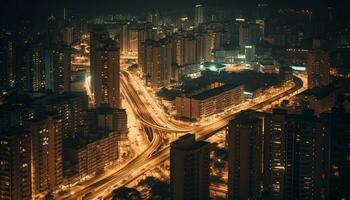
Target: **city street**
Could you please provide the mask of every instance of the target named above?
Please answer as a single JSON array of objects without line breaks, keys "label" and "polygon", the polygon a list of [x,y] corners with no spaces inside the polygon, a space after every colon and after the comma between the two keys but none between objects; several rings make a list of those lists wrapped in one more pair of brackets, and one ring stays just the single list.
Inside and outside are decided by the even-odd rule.
[{"label": "city street", "polygon": [[[239,108],[227,113],[221,117],[212,119],[209,124],[194,127],[190,130],[184,130],[166,119],[164,117],[149,110],[150,108],[146,106],[140,96],[136,91],[126,73],[122,73],[121,85],[123,93],[138,119],[143,124],[145,132],[148,136],[152,138],[150,145],[145,151],[126,164],[123,168],[112,174],[100,179],[93,183],[82,187],[73,188],[69,194],[57,199],[77,199],[82,198],[86,199],[105,198],[110,197],[112,190],[127,184],[147,171],[155,167],[169,158],[169,144],[163,144],[162,134],[176,132],[180,133],[191,132],[196,134],[197,139],[202,140],[206,140],[216,132],[225,127],[231,118],[236,114],[243,110],[250,109],[257,110],[278,101],[283,98],[292,94],[296,95],[295,91],[302,92],[303,84],[302,80],[294,76],[295,82],[295,86],[279,93],[269,99],[258,102],[253,105],[247,104],[245,107],[241,106]],[[94,192],[90,193],[92,189]]]}]

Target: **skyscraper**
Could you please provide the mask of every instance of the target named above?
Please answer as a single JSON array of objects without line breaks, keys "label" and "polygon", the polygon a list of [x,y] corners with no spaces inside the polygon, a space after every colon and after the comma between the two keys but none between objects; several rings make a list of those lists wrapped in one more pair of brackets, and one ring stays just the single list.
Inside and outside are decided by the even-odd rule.
[{"label": "skyscraper", "polygon": [[262,34],[261,30],[259,29],[259,25],[255,23],[244,23],[239,25],[239,45],[242,50],[247,46],[252,45],[256,45],[259,41]]},{"label": "skyscraper", "polygon": [[228,154],[229,162],[228,175],[229,179],[228,186],[229,190],[228,199],[246,200],[249,199],[258,199],[261,195],[261,189],[262,157],[262,120],[247,111],[239,114],[237,117],[229,122],[228,136],[229,144],[229,156]]},{"label": "skyscraper", "polygon": [[121,28],[121,37],[120,48],[121,54],[126,55],[128,54],[135,55],[137,54],[138,50],[139,29],[137,27],[126,24],[124,24]]},{"label": "skyscraper", "polygon": [[32,168],[33,195],[45,194],[52,191],[58,189],[58,186],[62,184],[62,175],[63,177],[62,168],[62,120],[53,115],[48,116],[35,118],[29,125],[29,129],[31,133],[32,145],[32,162],[33,170]]},{"label": "skyscraper", "polygon": [[14,89],[18,91],[24,91],[28,90],[28,84],[27,86],[28,80],[27,73],[29,69],[25,62],[26,61],[26,57],[27,43],[24,41],[28,38],[22,33],[18,32],[10,33],[12,32],[6,32],[5,34],[1,34],[0,37],[0,78],[2,82],[0,84],[1,89],[9,90],[10,89]]},{"label": "skyscraper", "polygon": [[46,82],[45,77],[45,52],[44,48],[42,44],[37,44],[39,45],[33,45],[28,49],[27,56],[26,64],[29,69],[27,70],[28,82],[28,89],[31,91],[44,91]]},{"label": "skyscraper", "polygon": [[264,190],[270,195],[270,199],[321,199],[325,198],[326,190],[327,158],[329,146],[327,141],[329,140],[328,127],[319,119],[315,117],[313,112],[309,110],[305,110],[302,114],[289,114],[285,111],[275,109],[273,113],[265,118],[265,129],[264,133],[265,137],[264,146]]},{"label": "skyscraper", "polygon": [[59,45],[59,47],[49,47],[45,52],[45,89],[50,91],[59,93],[68,92],[71,90],[70,82],[71,80],[71,50],[69,46],[63,45]]},{"label": "skyscraper", "polygon": [[[325,174],[326,182],[323,183],[326,187],[326,193],[327,191],[326,199],[350,199],[350,144],[350,123],[349,125],[350,118],[350,114],[345,112],[345,110],[337,108],[332,110],[332,113],[325,113],[321,115],[322,120],[329,126],[329,130],[328,139],[326,141],[329,145],[328,151],[329,159],[327,155],[325,163],[324,164],[327,169]],[[329,181],[326,180],[329,178]]]},{"label": "skyscraper", "polygon": [[107,39],[100,42],[100,46],[93,51],[95,55],[91,58],[95,60],[91,63],[94,63],[92,71],[93,91],[95,100],[95,104],[97,107],[104,106],[108,106],[112,108],[121,108],[120,89],[120,63],[119,59],[120,57],[120,52],[118,47],[117,42],[111,39]]},{"label": "skyscraper", "polygon": [[122,55],[126,55],[126,54],[128,50],[128,24],[124,24],[121,26],[120,41],[120,52]]},{"label": "skyscraper", "polygon": [[193,64],[197,62],[196,55],[196,38],[193,36],[195,35],[176,35],[174,39],[175,43],[174,52],[174,56],[176,56],[176,63],[180,66],[188,64]]},{"label": "skyscraper", "polygon": [[138,46],[138,65],[140,69],[144,69],[145,55],[143,50],[143,46],[142,46],[145,41],[151,39],[156,39],[157,33],[156,35],[155,30],[153,30],[151,25],[148,23],[144,24],[144,27],[140,27],[140,28],[138,31],[138,40],[137,38]]},{"label": "skyscraper", "polygon": [[328,147],[325,139],[328,138],[328,132],[327,128],[320,120],[315,117],[313,112],[307,111],[298,116],[289,116],[287,128],[286,140],[286,147],[285,151],[286,157],[285,163],[284,194],[284,199],[322,199],[325,197],[325,193],[323,181],[325,180],[326,169],[325,165],[325,158]]},{"label": "skyscraper", "polygon": [[147,18],[148,17],[147,21],[152,23],[153,26],[158,26],[160,23],[160,15],[158,11],[156,11],[152,13],[148,13],[148,14]]},{"label": "skyscraper", "polygon": [[171,199],[175,200],[179,199],[188,200],[205,200],[209,199],[209,159],[210,143],[203,141],[195,141],[195,134],[188,134],[181,137],[176,141],[172,142],[170,146],[170,175],[171,181],[170,183]]},{"label": "skyscraper", "polygon": [[47,112],[56,112],[57,114],[62,120],[63,127],[62,132],[64,138],[68,138],[68,137],[72,138],[80,134],[86,125],[86,111],[88,108],[88,102],[87,97],[85,93],[78,93],[69,92],[71,93],[55,94],[50,94],[42,96],[43,97],[35,98],[30,104],[34,107],[36,111],[35,115],[45,114]]},{"label": "skyscraper", "polygon": [[272,115],[265,116],[264,123],[264,181],[264,191],[268,192],[272,199],[283,199],[283,194],[285,166],[285,128],[287,111],[283,110],[274,110]]},{"label": "skyscraper", "polygon": [[195,25],[197,26],[204,22],[203,9],[204,11],[203,5],[199,4],[197,5],[195,5]]},{"label": "skyscraper", "polygon": [[173,57],[173,46],[169,38],[165,38],[160,41],[148,40],[142,45],[142,50],[143,62],[143,66],[142,70],[143,76],[147,84],[148,84],[152,87],[157,88],[162,86],[166,86],[170,84],[173,60],[172,55]]},{"label": "skyscraper", "polygon": [[90,60],[91,66],[90,64],[91,82],[91,90],[94,91],[95,85],[95,76],[93,75],[97,74],[97,70],[98,68],[96,65],[97,58],[96,55],[96,50],[101,47],[103,41],[109,38],[109,36],[107,30],[103,29],[95,29],[90,31]]},{"label": "skyscraper", "polygon": [[329,53],[325,51],[319,50],[315,50],[308,53],[307,61],[307,65],[308,83],[308,88],[312,88],[317,87],[328,85],[330,82],[330,73],[329,69],[330,61]]},{"label": "skyscraper", "polygon": [[201,33],[197,35],[196,36],[196,50],[197,56],[196,54],[197,62],[199,63],[208,62],[212,61],[212,56],[211,52],[212,50],[211,46],[212,48],[211,42],[212,44],[212,38],[210,33],[206,32],[205,33]]},{"label": "skyscraper", "polygon": [[10,131],[0,131],[0,199],[22,200],[32,199],[31,164],[31,140],[30,133],[22,128],[17,127],[13,127]]}]

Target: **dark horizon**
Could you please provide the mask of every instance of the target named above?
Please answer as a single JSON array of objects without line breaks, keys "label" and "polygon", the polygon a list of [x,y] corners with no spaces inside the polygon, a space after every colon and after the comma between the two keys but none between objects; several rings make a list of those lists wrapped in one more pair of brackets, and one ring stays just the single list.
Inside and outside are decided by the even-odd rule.
[{"label": "dark horizon", "polygon": [[208,7],[214,7],[228,9],[226,10],[234,9],[248,9],[256,7],[260,3],[266,3],[275,8],[301,8],[316,9],[331,5],[339,5],[344,8],[348,7],[350,3],[338,2],[332,2],[329,0],[312,0],[306,1],[300,0],[296,0],[288,2],[283,2],[276,0],[248,0],[244,1],[234,0],[186,0],[168,1],[165,3],[161,0],[149,0],[151,1],[137,0],[122,1],[102,0],[104,1],[92,0],[87,1],[81,0],[70,1],[68,0],[57,1],[49,0],[48,1],[42,0],[31,1],[21,0],[7,0],[2,3],[1,9],[2,20],[7,21],[15,18],[22,19],[32,19],[41,16],[48,16],[57,14],[64,8],[81,14],[88,15],[104,13],[123,13],[127,12],[132,13],[146,12],[148,11],[157,10],[161,12],[164,11],[192,8],[195,4],[202,4]]}]

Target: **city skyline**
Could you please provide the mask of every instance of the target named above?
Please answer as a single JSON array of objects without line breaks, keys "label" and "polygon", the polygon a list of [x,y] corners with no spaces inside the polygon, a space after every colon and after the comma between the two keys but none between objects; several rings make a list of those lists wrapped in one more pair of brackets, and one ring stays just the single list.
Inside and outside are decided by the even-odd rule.
[{"label": "city skyline", "polygon": [[16,0],[4,2],[0,12],[0,199],[13,200],[47,199],[64,200],[154,200],[215,200],[278,199],[343,200],[350,198],[350,28],[348,4],[325,0],[321,1],[234,0],[172,1],[151,0],[111,1],[66,1],[32,1]]}]

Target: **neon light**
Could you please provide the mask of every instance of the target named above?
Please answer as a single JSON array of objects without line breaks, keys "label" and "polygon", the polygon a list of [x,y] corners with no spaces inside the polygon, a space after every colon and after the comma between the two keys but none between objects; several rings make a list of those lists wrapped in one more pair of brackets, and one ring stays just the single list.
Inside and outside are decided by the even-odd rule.
[{"label": "neon light", "polygon": [[298,66],[290,66],[293,70],[298,71],[306,71],[306,67]]}]

